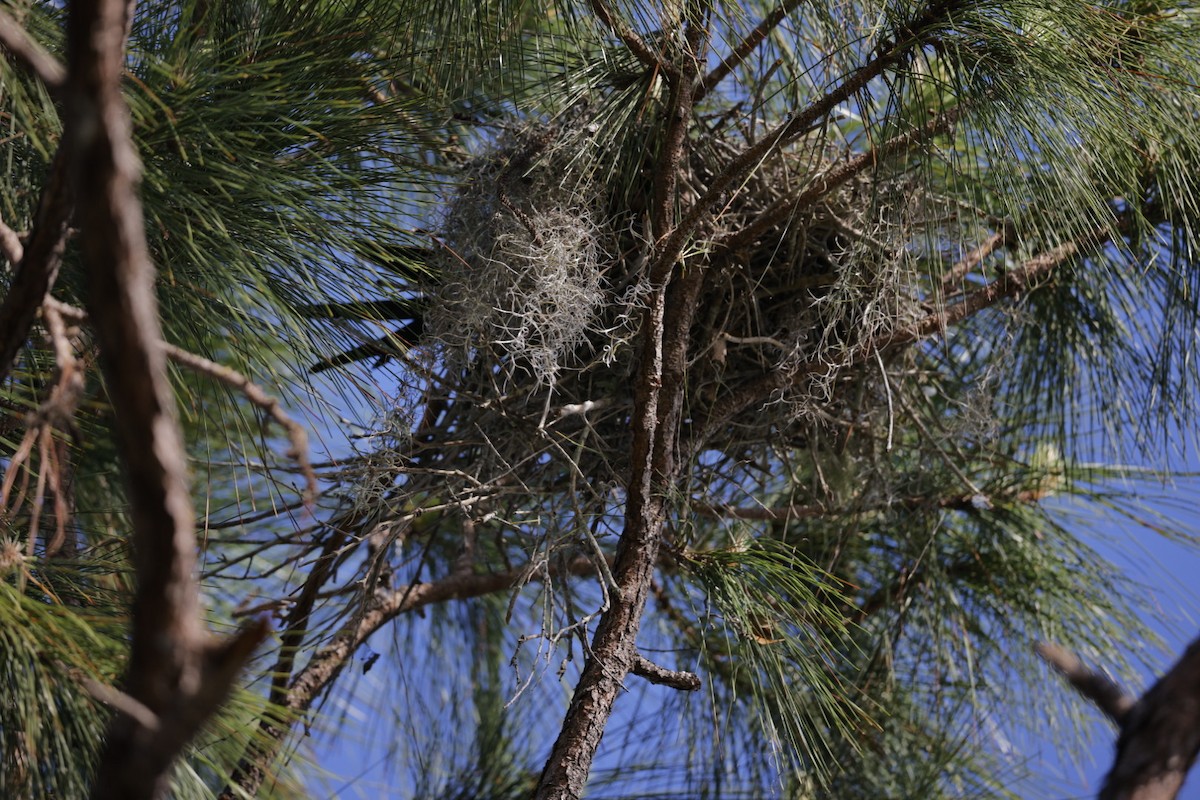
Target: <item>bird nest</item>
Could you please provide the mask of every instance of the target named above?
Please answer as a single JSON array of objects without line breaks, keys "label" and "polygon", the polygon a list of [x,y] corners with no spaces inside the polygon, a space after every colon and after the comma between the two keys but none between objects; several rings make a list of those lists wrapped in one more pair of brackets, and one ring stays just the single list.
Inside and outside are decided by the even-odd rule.
[{"label": "bird nest", "polygon": [[[506,135],[467,169],[467,179],[450,200],[439,232],[442,253],[431,295],[430,337],[439,351],[437,375],[427,382],[428,412],[413,442],[412,463],[463,494],[506,484],[529,505],[530,492],[557,497],[576,483],[620,487],[627,472],[633,381],[640,355],[633,343],[642,317],[652,245],[646,219],[653,191],[654,146],[606,151],[587,119],[567,125],[527,127]],[[735,457],[767,446],[846,446],[846,431],[880,408],[880,371],[858,368],[855,354],[921,315],[910,225],[915,194],[902,178],[852,181],[799,209],[794,198],[834,166],[823,153],[775,152],[733,196],[722,199],[709,224],[685,252],[683,269],[702,269],[705,281],[690,344],[685,423],[703,418],[724,393],[773,372],[790,376],[771,400],[721,421],[691,451],[709,450]],[[719,170],[747,145],[743,133],[727,127],[693,142],[681,187],[684,208],[702,195]]]}]

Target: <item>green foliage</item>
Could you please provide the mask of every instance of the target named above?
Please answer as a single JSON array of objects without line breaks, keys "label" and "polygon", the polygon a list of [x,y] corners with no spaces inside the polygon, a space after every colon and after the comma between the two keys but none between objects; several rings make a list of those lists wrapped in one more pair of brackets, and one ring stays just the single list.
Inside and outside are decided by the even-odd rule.
[{"label": "green foliage", "polygon": [[[684,64],[679,4],[513,0],[260,2],[141,2],[129,41],[127,93],[145,172],[142,191],[167,340],[249,374],[324,426],[331,459],[320,467],[324,499],[306,508],[283,440],[263,433],[261,411],[221,382],[177,368],[173,375],[197,477],[207,599],[214,626],[257,607],[297,636],[298,665],[367,615],[380,595],[416,582],[521,571],[520,587],[396,622],[386,659],[352,691],[332,690],[314,725],[366,707],[409,789],[432,796],[522,796],[536,775],[609,587],[630,473],[631,413],[648,270],[672,225],[698,214],[675,271],[705,280],[689,343],[679,469],[644,647],[703,677],[700,696],[651,701],[675,727],[620,709],[601,758],[596,794],[755,795],[854,798],[1018,795],[1026,772],[987,731],[1037,730],[1052,707],[1069,748],[1080,704],[1049,685],[1029,646],[1051,637],[1111,667],[1134,642],[1140,594],[1088,544],[1087,529],[1102,512],[1184,540],[1191,536],[1138,508],[1171,470],[1162,455],[1167,433],[1195,426],[1197,297],[1200,32],[1190,3],[1047,0],[911,0],[796,3],[724,80],[705,83],[687,130],[669,224],[655,218],[674,109],[667,72]],[[0,669],[14,688],[0,711],[4,782],[22,796],[82,795],[107,712],[83,690],[83,677],[111,686],[120,676],[128,594],[122,490],[85,323],[72,340],[89,378],[73,421],[60,427],[63,458],[40,446],[10,460],[5,542],[26,555],[0,585]],[[0,63],[0,220],[27,231],[60,134],[57,109],[38,83]],[[259,719],[299,717],[264,701],[279,652],[257,659],[244,691],[191,749],[175,783],[180,798],[219,791],[245,754],[271,742]],[[2,439],[12,455],[58,374],[39,329],[3,391]],[[706,5],[701,73],[715,69],[778,4],[733,0]],[[51,2],[4,4],[51,52],[61,52],[62,12]],[[83,280],[72,244],[54,296],[78,304]],[[71,504],[70,547],[52,546],[62,520],[47,510],[59,497]],[[287,754],[273,760],[279,795],[296,789]],[[291,616],[308,587],[318,599],[309,618]],[[38,476],[68,478],[39,495]],[[1152,461],[1147,470],[1113,466],[1128,458]]]}]

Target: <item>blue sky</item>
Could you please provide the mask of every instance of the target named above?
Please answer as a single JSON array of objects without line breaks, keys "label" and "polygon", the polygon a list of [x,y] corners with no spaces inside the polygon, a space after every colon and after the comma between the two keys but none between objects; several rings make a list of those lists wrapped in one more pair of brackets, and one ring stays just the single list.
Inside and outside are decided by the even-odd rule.
[{"label": "blue sky", "polygon": [[[391,629],[385,628],[372,639],[371,648],[384,654],[368,675],[361,674],[361,660],[368,652],[359,653],[341,688],[354,684],[361,702],[351,704],[344,719],[321,719],[313,737],[304,742],[309,756],[327,772],[308,784],[314,798],[407,798],[413,793],[400,777],[412,757],[406,750],[403,732],[390,727],[391,710],[383,705],[401,706],[403,698],[379,699],[405,684],[404,673],[419,674],[423,660],[411,647],[423,634],[419,630],[404,642],[397,642]],[[1200,634],[1200,546],[1171,541],[1131,522],[1082,515],[1076,521],[1092,545],[1144,587],[1152,610],[1145,619],[1148,637],[1161,637],[1164,650],[1148,653],[1141,683],[1125,687],[1139,696],[1157,676],[1170,667],[1188,644]],[[1079,764],[1066,762],[1054,739],[1014,737],[1011,742],[1015,757],[1026,759],[1042,779],[1029,787],[1028,797],[1068,800],[1095,797],[1112,760],[1116,731],[1087,701],[1077,698],[1089,721],[1090,754]],[[1184,477],[1177,487],[1166,487],[1145,500],[1145,510],[1174,520],[1176,529],[1200,538],[1200,482]],[[531,703],[545,707],[541,722],[555,729],[565,696],[555,680],[546,680]],[[1200,475],[1200,461],[1194,448],[1181,448],[1146,466]],[[661,716],[662,708],[654,709],[630,700],[618,704],[613,730],[637,730],[631,724],[635,715]],[[409,695],[429,713],[454,693],[448,677],[439,692]],[[345,454],[336,425],[319,425],[324,443]],[[1200,800],[1199,775],[1184,788],[1181,800]],[[346,412],[369,430],[370,410],[362,406]],[[536,730],[537,746],[549,747],[553,731]],[[603,747],[596,767],[614,769],[617,763],[606,763]],[[457,724],[447,718],[447,727]]]}]

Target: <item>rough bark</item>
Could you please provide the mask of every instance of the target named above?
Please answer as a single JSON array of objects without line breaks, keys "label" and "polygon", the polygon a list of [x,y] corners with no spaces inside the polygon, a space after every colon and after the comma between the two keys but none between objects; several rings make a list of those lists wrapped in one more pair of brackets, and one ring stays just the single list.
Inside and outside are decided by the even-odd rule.
[{"label": "rough bark", "polygon": [[602,617],[562,727],[544,771],[536,796],[540,800],[581,798],[593,760],[616,699],[639,657],[636,641],[656,565],[669,488],[676,473],[675,458],[683,399],[687,348],[686,337],[695,310],[701,276],[695,272],[677,283],[678,291],[671,293],[671,311],[664,313],[667,291],[658,292],[647,323],[648,338],[635,406],[632,478],[629,485],[624,528],[618,544],[613,572],[618,590],[612,593],[611,607]]},{"label": "rough bark", "polygon": [[[626,677],[634,670],[648,671],[637,649],[637,636],[653,580],[670,489],[677,476],[677,449],[686,389],[689,336],[704,278],[701,269],[680,270],[677,253],[657,253],[649,278],[655,287],[642,329],[642,361],[635,389],[632,425],[631,463],[623,531],[618,542],[612,573],[616,584],[608,609],[602,614],[582,673],[536,792],[537,800],[562,800],[581,797],[600,741]],[[683,163],[706,32],[702,4],[690,4],[684,51],[679,69],[668,77],[672,91],[666,114],[663,149],[656,171],[653,223],[654,241],[665,241],[675,227],[679,167]]]}]

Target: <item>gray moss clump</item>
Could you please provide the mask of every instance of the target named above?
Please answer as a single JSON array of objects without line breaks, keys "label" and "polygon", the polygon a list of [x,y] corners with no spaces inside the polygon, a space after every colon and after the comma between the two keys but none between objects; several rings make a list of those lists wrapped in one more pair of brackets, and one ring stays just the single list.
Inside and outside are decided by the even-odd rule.
[{"label": "gray moss clump", "polygon": [[509,363],[524,368],[541,383],[551,383],[594,329],[605,297],[601,284],[603,252],[598,222],[583,193],[587,183],[569,182],[551,168],[553,158],[529,165],[533,152],[545,146],[544,138],[516,135],[514,140],[475,162],[468,181],[453,198],[441,227],[440,283],[433,290],[431,329],[434,339],[466,355],[495,349],[510,355]]}]

